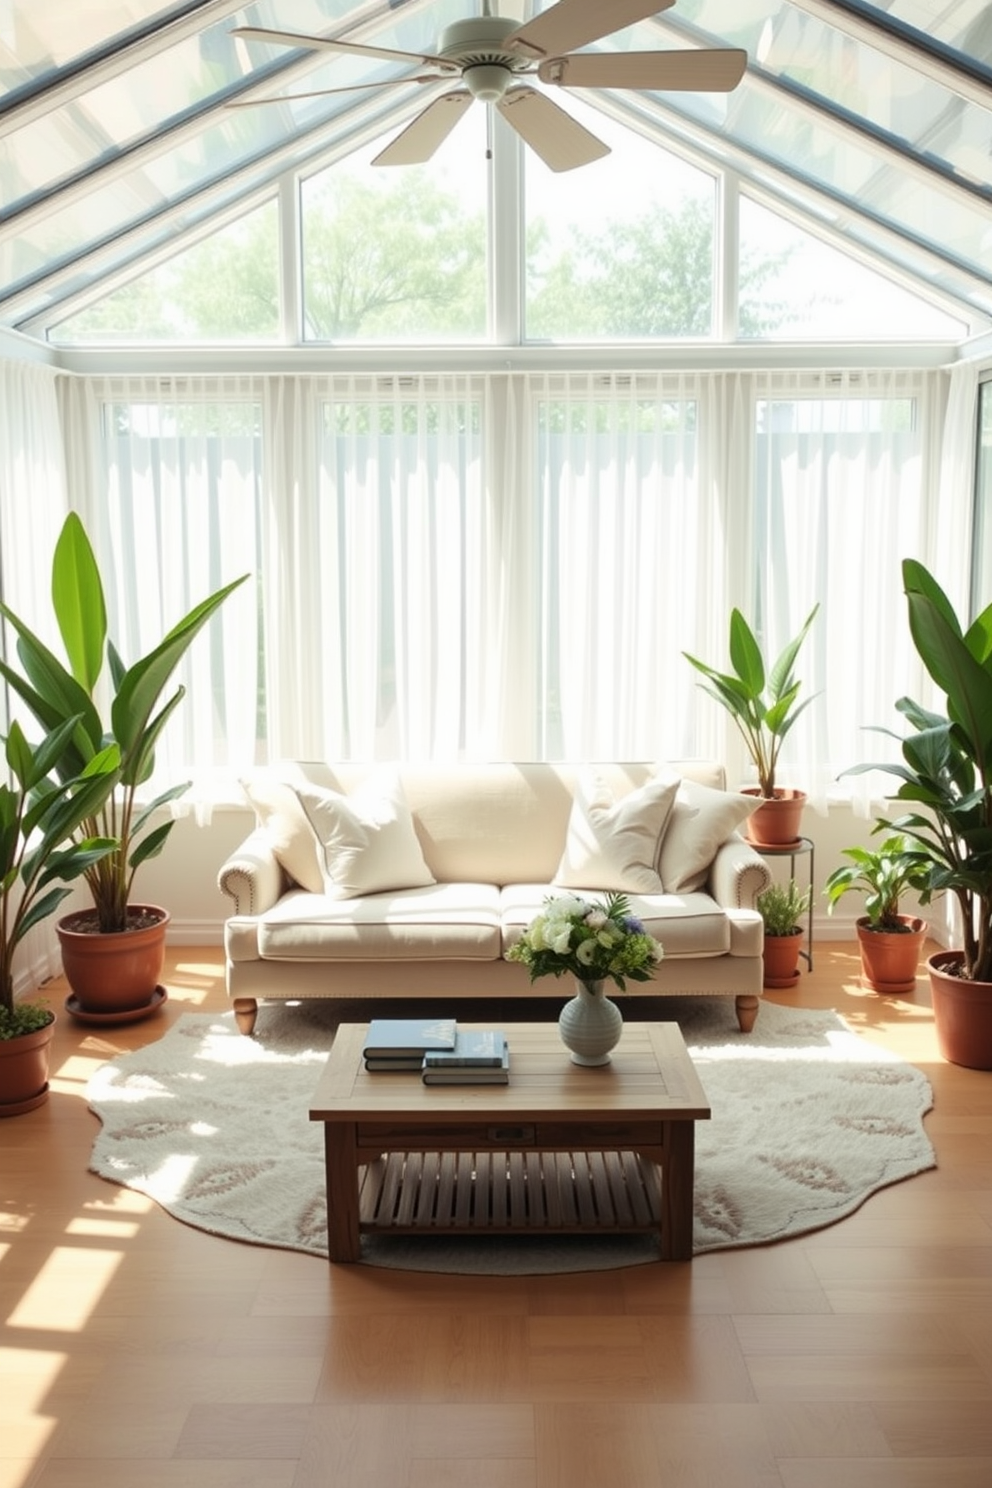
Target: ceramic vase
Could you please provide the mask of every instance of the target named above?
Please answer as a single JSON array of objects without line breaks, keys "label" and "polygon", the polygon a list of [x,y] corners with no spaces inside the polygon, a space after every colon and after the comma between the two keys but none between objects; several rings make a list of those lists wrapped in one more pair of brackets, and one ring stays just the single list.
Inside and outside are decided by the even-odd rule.
[{"label": "ceramic vase", "polygon": [[603,981],[585,981],[576,979],[576,994],[563,1008],[559,1018],[559,1031],[563,1042],[570,1052],[572,1062],[584,1066],[599,1066],[609,1063],[612,1050],[620,1039],[623,1023],[622,1015],[618,1006],[605,995]]}]

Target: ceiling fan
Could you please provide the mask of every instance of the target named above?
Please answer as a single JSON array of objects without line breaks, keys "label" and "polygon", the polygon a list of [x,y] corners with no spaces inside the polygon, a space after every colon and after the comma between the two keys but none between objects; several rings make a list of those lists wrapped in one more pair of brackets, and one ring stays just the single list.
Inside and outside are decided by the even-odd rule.
[{"label": "ceiling fan", "polygon": [[371,163],[382,166],[424,163],[434,154],[475,99],[492,104],[551,170],[564,172],[610,153],[605,145],[544,94],[519,80],[534,76],[545,85],[569,88],[619,88],[670,91],[730,92],[740,81],[748,59],[745,50],[729,48],[639,52],[586,53],[575,51],[670,7],[673,0],[560,0],[524,25],[492,14],[490,0],[483,0],[483,15],[453,23],[442,32],[434,54],[416,53],[256,27],[234,27],[232,35],[291,47],[342,52],[411,65],[415,70],[379,82],[279,97],[255,98],[230,105],[244,107],[348,91],[456,81],[457,85],[430,103]]}]

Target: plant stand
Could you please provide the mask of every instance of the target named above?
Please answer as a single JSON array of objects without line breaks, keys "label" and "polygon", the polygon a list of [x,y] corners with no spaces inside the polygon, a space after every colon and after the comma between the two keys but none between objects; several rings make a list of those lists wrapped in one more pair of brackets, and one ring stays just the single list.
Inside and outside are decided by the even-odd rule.
[{"label": "plant stand", "polygon": [[788,858],[790,866],[790,877],[795,878],[795,867],[797,858],[807,858],[808,884],[810,891],[810,903],[807,917],[806,938],[806,947],[800,950],[799,955],[806,961],[808,970],[813,969],[813,887],[815,879],[815,852],[813,840],[805,836],[801,836],[793,843],[779,847],[771,845],[752,843],[753,848],[764,858]]}]

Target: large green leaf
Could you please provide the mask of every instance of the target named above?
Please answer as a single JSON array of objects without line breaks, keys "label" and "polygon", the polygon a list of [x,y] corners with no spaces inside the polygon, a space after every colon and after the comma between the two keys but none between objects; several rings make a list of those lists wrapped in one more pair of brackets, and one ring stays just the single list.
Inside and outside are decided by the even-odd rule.
[{"label": "large green leaf", "polygon": [[63,643],[73,675],[88,695],[92,696],[103,666],[107,628],[103,586],[91,545],[79,517],[71,512],[64,522],[54,553],[52,576],[52,602]]},{"label": "large green leaf", "polygon": [[969,751],[976,763],[986,765],[992,760],[992,675],[972,654],[956,626],[949,625],[940,607],[928,597],[916,591],[908,594],[911,628],[917,649],[930,675],[947,696],[948,712],[967,736]]},{"label": "large green leaf", "polygon": [[122,679],[112,704],[111,718],[113,734],[120,744],[123,758],[127,761],[137,746],[169,678],[194,638],[231,593],[245,581],[246,575],[225,586],[193,609],[163,640],[153,651],[129,668]]},{"label": "large green leaf", "polygon": [[792,675],[799,650],[807,635],[819,608],[817,603],[810,612],[796,637],[788,643],[773,665],[769,675],[769,689],[773,698],[781,697],[785,690],[792,687]]},{"label": "large green leaf", "polygon": [[731,663],[748,696],[753,699],[760,698],[765,686],[765,670],[760,648],[752,630],[740,610],[734,607],[731,615],[729,644]]}]

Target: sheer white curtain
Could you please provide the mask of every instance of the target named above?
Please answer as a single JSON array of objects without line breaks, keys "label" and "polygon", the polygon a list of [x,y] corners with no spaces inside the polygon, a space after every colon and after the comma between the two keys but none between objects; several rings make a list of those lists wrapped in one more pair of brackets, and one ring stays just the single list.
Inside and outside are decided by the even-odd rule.
[{"label": "sheer white curtain", "polygon": [[533,378],[531,396],[536,459],[533,481],[539,548],[535,579],[540,600],[540,753],[555,758],[665,758],[696,753],[699,747],[694,676],[681,651],[698,650],[709,634],[709,615],[725,612],[726,565],[721,555],[724,517],[715,482],[702,478],[700,447],[704,439],[698,382],[691,377],[644,375]]},{"label": "sheer white curtain", "polygon": [[189,802],[208,802],[216,790],[229,795],[229,774],[254,763],[260,754],[261,686],[261,650],[257,619],[257,581],[260,564],[261,388],[251,378],[68,380],[62,394],[66,431],[98,431],[94,455],[82,436],[78,448],[84,453],[69,467],[71,498],[94,544],[106,588],[110,635],[127,664],[155,648],[174,624],[212,592],[244,573],[252,576],[198,636],[175,674],[175,685],[185,685],[189,699],[170,720],[156,752],[155,789],[189,778],[196,784]]},{"label": "sheer white curtain", "polygon": [[321,463],[315,507],[321,583],[320,626],[322,737],[330,753],[353,757],[451,758],[491,753],[492,742],[487,736],[494,653],[490,641],[494,564],[484,468],[486,442],[492,435],[485,387],[479,379],[448,377],[335,379],[321,390]]},{"label": "sheer white curtain", "polygon": [[[819,602],[820,613],[799,657],[796,674],[803,679],[802,698],[816,697],[785,744],[780,783],[801,785],[822,810],[840,772],[857,762],[896,758],[898,745],[865,729],[878,724],[902,732],[894,702],[918,677],[906,620],[900,565],[905,557],[927,559],[931,512],[936,502],[935,464],[945,380],[941,373],[851,371],[826,374],[795,373],[758,376],[755,381],[756,475],[754,512],[757,566],[753,613],[770,655],[774,655],[797,633],[807,613]],[[868,813],[893,781],[875,773],[867,777],[845,777],[842,788]]]},{"label": "sheer white curtain", "polygon": [[478,375],[64,380],[63,422],[73,454],[70,491],[112,576],[112,624],[127,657],[146,649],[195,601],[241,571],[255,576],[194,646],[186,676],[191,696],[165,738],[159,761],[177,779],[213,766],[231,772],[268,757],[722,757],[731,786],[747,779],[747,759],[730,718],[702,692],[683,651],[726,665],[730,608],[737,603],[775,654],[818,601],[822,611],[798,663],[805,696],[820,693],[786,745],[781,776],[823,804],[839,770],[872,754],[863,725],[893,721],[892,702],[919,682],[905,624],[900,559],[945,554],[962,570],[970,499],[963,463],[952,460],[975,388],[960,378],[941,450],[949,378],[943,372],[760,373],[738,372]]},{"label": "sheer white curtain", "polygon": [[[4,602],[55,650],[61,650],[51,604],[51,562],[56,540],[67,508],[55,373],[46,367],[0,359],[0,589]],[[19,964],[15,979],[17,992],[29,990],[62,968],[53,921],[47,921],[28,933],[19,949]],[[5,735],[11,718],[16,717],[30,739],[39,739],[42,733],[24,705],[4,691],[0,708],[0,730]],[[4,625],[2,639],[4,654],[16,666],[15,635]]]}]

